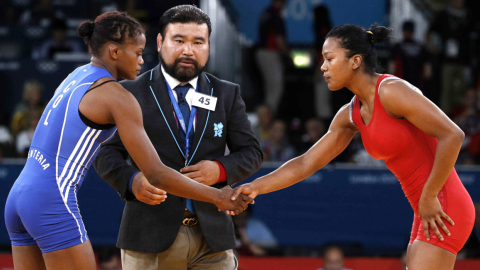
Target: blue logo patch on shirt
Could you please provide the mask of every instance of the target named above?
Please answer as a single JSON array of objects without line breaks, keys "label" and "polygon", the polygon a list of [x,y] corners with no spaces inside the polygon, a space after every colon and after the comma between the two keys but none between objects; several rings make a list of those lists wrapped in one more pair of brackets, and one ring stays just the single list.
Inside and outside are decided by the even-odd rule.
[{"label": "blue logo patch on shirt", "polygon": [[223,128],[223,124],[221,122],[217,124],[215,122],[214,125],[214,130],[215,132],[214,137],[222,137]]}]

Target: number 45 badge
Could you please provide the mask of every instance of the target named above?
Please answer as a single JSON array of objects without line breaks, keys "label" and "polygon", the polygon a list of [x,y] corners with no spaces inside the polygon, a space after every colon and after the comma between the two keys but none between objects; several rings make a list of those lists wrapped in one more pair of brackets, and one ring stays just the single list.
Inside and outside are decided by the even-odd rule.
[{"label": "number 45 badge", "polygon": [[203,108],[208,110],[215,111],[217,101],[217,97],[215,97],[196,92],[195,92],[193,96],[192,102],[192,106]]}]

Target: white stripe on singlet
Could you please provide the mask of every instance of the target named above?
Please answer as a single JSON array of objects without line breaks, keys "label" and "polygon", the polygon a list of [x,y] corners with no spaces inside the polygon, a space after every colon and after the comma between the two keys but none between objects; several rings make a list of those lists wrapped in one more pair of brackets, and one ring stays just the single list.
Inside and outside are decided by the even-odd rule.
[{"label": "white stripe on singlet", "polygon": [[81,84],[72,90],[72,92],[70,96],[67,104],[63,123],[60,137],[58,147],[56,158],[56,176],[57,184],[60,191],[60,183],[58,175],[58,160],[61,148],[61,147],[63,136],[65,126],[68,113],[68,110],[71,99],[75,91],[81,86],[86,85],[93,84],[93,82],[89,83],[87,83]]},{"label": "white stripe on singlet", "polygon": [[356,96],[354,96],[351,101],[349,105],[350,106],[349,109],[349,118],[351,123],[356,127],[356,126],[353,119],[353,109]]},{"label": "white stripe on singlet", "polygon": [[86,135],[90,130],[90,129],[88,126],[81,136],[72,152],[65,165],[60,176],[61,177],[57,177],[57,184],[59,184],[59,188],[60,190],[60,185],[64,176],[66,175],[67,169],[70,164],[71,160],[73,160],[73,159],[79,148],[82,142]]},{"label": "white stripe on singlet", "polygon": [[98,130],[95,135],[92,139],[87,150],[83,156],[82,160],[77,164],[76,165],[77,168],[73,178],[71,180],[69,184],[65,193],[65,200],[67,200],[70,189],[73,183],[75,183],[75,176],[78,174],[80,179],[81,175],[79,175],[80,169],[82,167],[86,167],[86,163],[85,165],[84,163],[87,157],[90,153],[91,148],[102,131],[103,130]]},{"label": "white stripe on singlet", "polygon": [[[74,93],[80,86],[93,84],[93,82],[88,82],[90,83],[84,83],[79,85],[73,89],[68,101],[66,108],[65,114],[60,137],[58,147],[56,158],[56,177],[57,185],[60,191],[60,183],[58,173],[58,161],[60,153],[63,136],[67,118],[69,105],[72,97]],[[73,213],[72,213],[65,200],[64,199],[64,203],[68,211],[76,221],[79,231],[80,235],[80,239],[83,244],[83,239],[83,235],[79,224]],[[60,192],[60,195],[63,197],[62,192]]]},{"label": "white stripe on singlet", "polygon": [[387,77],[383,79],[380,83],[378,87],[379,88],[375,90],[378,92],[383,82],[390,80],[401,80],[400,78],[396,77]]},{"label": "white stripe on singlet", "polygon": [[[68,185],[65,195],[62,194],[63,190],[60,191],[65,205],[77,224],[78,230],[79,230],[81,243],[84,243],[82,229],[86,232],[85,227],[82,220],[80,215],[80,222],[71,211],[68,205],[68,195],[71,187],[71,183],[74,182],[75,177],[83,163],[86,157],[89,153],[90,149],[98,136],[101,132],[101,130],[92,129],[92,131],[87,138],[83,144],[82,150],[81,150],[69,171],[70,171],[62,186],[63,189],[71,176],[73,171],[77,168],[77,170],[72,179]],[[91,141],[88,149],[84,154],[83,152],[86,146],[94,133],[96,133],[95,136]],[[78,161],[81,155],[84,156],[80,163]],[[78,203],[76,197],[75,198],[77,208],[78,210]]]},{"label": "white stripe on singlet", "polygon": [[[91,131],[84,142],[82,143],[82,147],[79,153],[76,157],[76,159],[71,163],[73,163],[69,170],[68,176],[65,179],[61,185],[60,190],[60,191],[63,195],[65,187],[70,180],[76,168],[77,167],[81,166],[81,162],[79,162],[82,157],[86,154],[88,154],[88,149],[86,153],[85,150],[89,142],[94,142],[94,139],[91,138],[96,135],[97,131],[96,129],[91,129]],[[65,196],[63,200],[66,200]],[[67,167],[63,169],[67,169]],[[75,176],[72,177],[75,178]]]},{"label": "white stripe on singlet", "polygon": [[[103,144],[112,138],[116,132],[113,132],[111,136],[104,141],[99,144],[95,150],[91,155],[86,164],[89,164],[91,160],[94,156],[97,151],[101,146]],[[78,211],[79,217],[80,215],[81,223],[82,224],[85,234],[85,241],[88,240],[86,229],[83,223],[83,219],[80,213],[80,211]],[[83,175],[84,171],[87,168],[84,166],[81,173],[79,174],[77,184],[76,182],[77,186],[81,178],[81,175]],[[75,200],[77,205],[77,209],[79,209],[77,197],[77,189],[74,189]]]},{"label": "white stripe on singlet", "polygon": [[[85,141],[83,141],[84,136],[82,136],[75,147],[74,151],[72,153],[68,159],[63,169],[62,174],[60,177],[60,193],[64,194],[63,193],[65,186],[68,182],[72,176],[73,171],[74,171],[76,166],[78,166],[78,161],[83,154],[85,150],[85,148],[89,141],[97,130],[95,129],[91,129],[90,128],[89,133],[86,137]],[[80,151],[78,154],[75,150],[79,150],[76,147],[81,145],[82,146]],[[68,170],[68,175],[63,180],[62,178],[65,174]],[[69,167],[70,163],[73,165]]]}]

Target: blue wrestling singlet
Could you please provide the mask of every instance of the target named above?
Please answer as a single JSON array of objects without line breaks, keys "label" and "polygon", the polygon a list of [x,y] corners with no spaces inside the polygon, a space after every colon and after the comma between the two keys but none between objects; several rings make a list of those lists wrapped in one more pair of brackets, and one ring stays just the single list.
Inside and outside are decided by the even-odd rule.
[{"label": "blue wrestling singlet", "polygon": [[116,127],[112,125],[107,129],[96,129],[86,125],[79,114],[79,104],[84,95],[95,81],[105,77],[110,77],[114,79],[110,73],[104,69],[89,64],[75,69],[61,84],[48,104],[36,128],[25,166],[12,188],[7,199],[5,214],[5,219],[12,245],[28,245],[37,244],[43,253],[49,252],[74,246],[85,242],[88,238],[79,210],[77,202],[77,192],[101,145],[110,139],[116,131]]}]

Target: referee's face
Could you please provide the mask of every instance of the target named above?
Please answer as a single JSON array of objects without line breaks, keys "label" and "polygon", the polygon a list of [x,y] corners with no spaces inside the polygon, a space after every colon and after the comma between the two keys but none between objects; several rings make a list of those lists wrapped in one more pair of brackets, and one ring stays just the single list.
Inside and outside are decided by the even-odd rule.
[{"label": "referee's face", "polygon": [[187,23],[169,23],[165,30],[165,36],[158,34],[157,40],[158,50],[162,64],[166,72],[181,82],[187,82],[196,77],[202,72],[209,58],[209,37],[207,24]]}]

